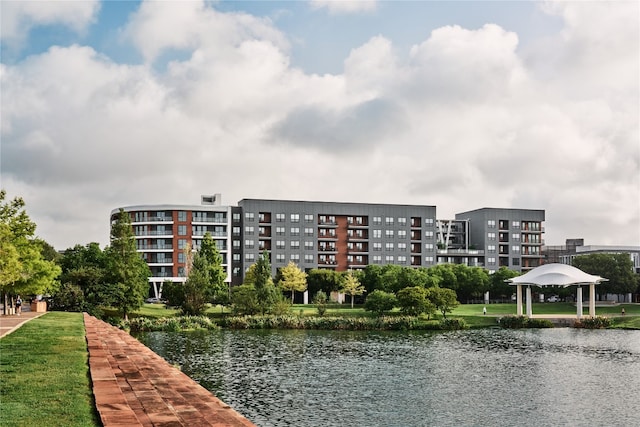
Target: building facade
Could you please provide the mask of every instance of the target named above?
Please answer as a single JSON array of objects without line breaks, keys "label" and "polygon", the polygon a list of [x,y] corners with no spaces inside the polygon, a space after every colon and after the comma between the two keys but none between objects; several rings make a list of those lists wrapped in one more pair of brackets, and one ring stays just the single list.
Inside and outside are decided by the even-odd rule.
[{"label": "building facade", "polygon": [[483,208],[456,214],[456,220],[460,221],[464,220],[468,221],[469,227],[468,234],[469,250],[482,251],[484,258],[483,266],[490,271],[495,271],[501,267],[505,267],[517,271],[526,271],[544,264],[544,257],[542,252],[545,215],[545,210],[490,208]]},{"label": "building facade", "polygon": [[[269,255],[273,274],[292,261],[305,271],[317,268],[341,271],[362,269],[369,265],[395,265],[416,267],[428,267],[445,263],[459,263],[495,271],[502,266],[518,271],[531,269],[543,263],[542,253],[545,211],[539,210],[485,208],[461,213],[451,220],[437,220],[436,206],[255,199],[243,199],[235,206],[222,206],[220,194],[202,197],[200,205],[145,205],[123,207],[131,219],[138,251],[148,264],[153,274],[149,279],[153,296],[159,297],[162,282],[185,282],[185,248],[198,249],[206,231],[211,234],[222,256],[228,284],[242,285],[245,271],[266,251]],[[111,212],[112,222],[118,212],[119,208]]]}]

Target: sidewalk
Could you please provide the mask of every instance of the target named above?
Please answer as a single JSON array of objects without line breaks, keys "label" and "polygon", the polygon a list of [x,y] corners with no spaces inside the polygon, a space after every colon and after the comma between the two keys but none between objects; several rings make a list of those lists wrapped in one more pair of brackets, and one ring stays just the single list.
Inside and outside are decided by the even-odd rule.
[{"label": "sidewalk", "polygon": [[89,364],[96,406],[104,427],[125,426],[188,426],[255,427],[252,423],[190,378],[127,333],[85,313],[84,315],[86,335],[89,353]]},{"label": "sidewalk", "polygon": [[47,313],[43,312],[38,312],[24,311],[19,315],[0,315],[0,338],[4,337],[14,331],[25,323],[30,320],[38,317]]}]

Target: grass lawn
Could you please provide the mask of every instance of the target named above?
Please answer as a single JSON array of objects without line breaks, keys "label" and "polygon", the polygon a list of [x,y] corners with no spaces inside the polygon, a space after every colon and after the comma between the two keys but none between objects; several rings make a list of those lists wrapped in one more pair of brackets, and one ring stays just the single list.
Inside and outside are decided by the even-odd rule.
[{"label": "grass lawn", "polygon": [[88,359],[83,318],[81,313],[52,312],[28,322],[12,333],[0,339],[0,426],[100,426],[99,419],[95,411],[89,374]]}]

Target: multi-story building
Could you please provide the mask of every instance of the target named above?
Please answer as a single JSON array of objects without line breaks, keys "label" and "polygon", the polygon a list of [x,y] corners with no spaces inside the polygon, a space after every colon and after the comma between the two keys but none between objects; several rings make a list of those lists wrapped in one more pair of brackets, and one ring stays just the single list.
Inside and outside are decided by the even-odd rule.
[{"label": "multi-story building", "polygon": [[[370,264],[393,264],[419,267],[435,265],[436,259],[436,206],[346,203],[250,199],[243,199],[238,204],[242,212],[242,228],[239,236],[234,222],[232,274],[240,280],[243,272],[256,261],[262,251],[269,251],[273,273],[292,260],[304,270],[315,268],[328,268],[340,271],[363,268]],[[241,248],[240,252],[236,254],[235,248]]]},{"label": "multi-story building", "polygon": [[[123,207],[122,209],[130,215],[138,251],[149,266],[151,273],[149,280],[153,295],[158,296],[161,285],[164,281],[185,282],[185,249],[189,246],[194,249],[198,249],[206,232],[210,233],[222,256],[224,268],[227,270],[231,244],[230,221],[233,211],[239,209],[221,205],[221,195],[201,196],[201,205],[144,205]],[[113,221],[120,208],[111,211],[111,220]],[[230,282],[229,273],[226,281]]]},{"label": "multi-story building", "polygon": [[[515,270],[527,270],[542,264],[543,226],[545,212],[541,210],[507,209],[481,209],[457,214],[454,220],[436,220],[436,206],[422,205],[375,204],[255,199],[243,199],[235,206],[222,206],[220,195],[202,196],[200,205],[154,205],[122,207],[130,215],[139,253],[148,264],[153,275],[149,278],[153,295],[158,296],[163,281],[184,282],[185,276],[186,246],[197,250],[206,231],[212,235],[222,256],[228,283],[235,285],[243,283],[244,273],[266,250],[269,254],[273,274],[292,261],[304,270],[323,268],[341,271],[361,269],[370,264],[427,267],[444,263],[456,263],[484,267],[493,272],[503,265]],[[119,208],[111,212],[112,221]]]},{"label": "multi-story building", "polygon": [[567,239],[565,245],[559,246],[545,246],[543,249],[547,263],[556,262],[571,265],[575,257],[579,256],[599,253],[614,254],[628,254],[632,263],[634,272],[640,273],[640,246],[625,246],[603,245],[584,245],[584,239]]},{"label": "multi-story building", "polygon": [[491,208],[484,208],[456,214],[456,221],[465,220],[469,221],[468,240],[470,250],[484,251],[484,267],[490,271],[494,271],[503,266],[516,271],[525,271],[542,265],[544,261],[542,252],[545,215],[545,210],[515,209]]}]

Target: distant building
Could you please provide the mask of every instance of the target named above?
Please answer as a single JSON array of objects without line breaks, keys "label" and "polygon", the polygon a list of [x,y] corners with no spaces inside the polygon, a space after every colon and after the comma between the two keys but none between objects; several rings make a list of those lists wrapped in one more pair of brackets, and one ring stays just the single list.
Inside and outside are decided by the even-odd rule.
[{"label": "distant building", "polygon": [[[363,269],[368,265],[395,265],[415,267],[428,267],[445,263],[458,263],[485,268],[492,272],[503,266],[519,271],[531,269],[543,263],[542,252],[545,212],[540,210],[484,208],[457,214],[455,219],[437,220],[436,206],[255,199],[243,199],[235,206],[222,206],[220,194],[202,197],[200,205],[151,205],[129,206],[122,208],[130,214],[138,251],[151,269],[151,293],[158,297],[160,286],[164,281],[183,282],[185,278],[185,247],[198,249],[206,231],[211,234],[222,256],[228,284],[237,285],[243,282],[245,272],[265,251],[269,252],[273,275],[291,260],[304,270],[322,268],[340,271]],[[111,211],[112,221],[120,208]]]},{"label": "distant building", "polygon": [[555,262],[571,265],[576,256],[586,255],[598,253],[619,254],[623,253],[628,254],[633,264],[634,272],[640,273],[640,246],[626,246],[604,245],[584,245],[584,239],[566,239],[566,245],[558,246],[548,246],[544,247],[546,263]]}]

